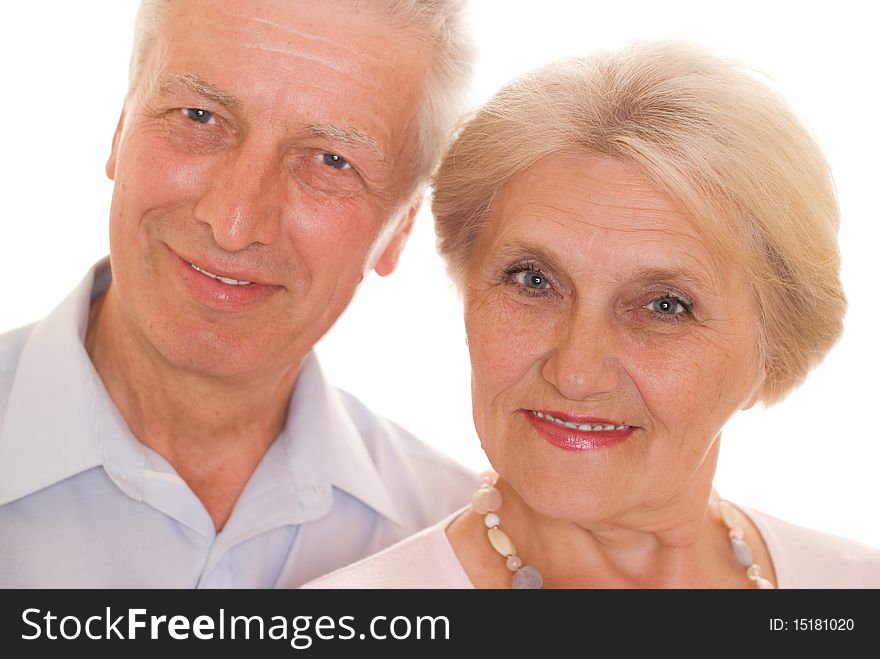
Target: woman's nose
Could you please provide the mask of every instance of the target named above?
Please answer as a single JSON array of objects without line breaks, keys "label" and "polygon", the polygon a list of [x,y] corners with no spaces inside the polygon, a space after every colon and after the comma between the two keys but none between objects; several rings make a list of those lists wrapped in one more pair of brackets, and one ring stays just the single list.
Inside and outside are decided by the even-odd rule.
[{"label": "woman's nose", "polygon": [[581,400],[615,392],[620,386],[620,362],[616,350],[614,329],[607,319],[602,318],[600,314],[579,312],[574,314],[558,327],[552,348],[542,370],[543,376],[565,398],[571,400]]},{"label": "woman's nose", "polygon": [[195,209],[196,219],[210,226],[214,239],[220,247],[231,252],[242,250],[254,244],[272,244],[278,237],[282,223],[281,218],[285,202],[283,189],[284,177],[279,160],[273,149],[245,142],[240,147],[225,154],[223,159],[210,170],[210,178]]}]

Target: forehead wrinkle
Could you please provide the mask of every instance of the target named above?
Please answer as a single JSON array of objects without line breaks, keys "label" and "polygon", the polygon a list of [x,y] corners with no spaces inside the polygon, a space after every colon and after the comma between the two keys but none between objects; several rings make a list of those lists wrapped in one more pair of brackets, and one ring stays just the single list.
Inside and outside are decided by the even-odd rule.
[{"label": "forehead wrinkle", "polygon": [[[575,209],[556,205],[543,200],[528,200],[514,204],[508,202],[509,208],[499,214],[502,227],[509,222],[519,224],[531,221],[542,224],[553,224],[569,234],[576,234],[585,227],[592,227],[596,231],[590,231],[589,240],[577,241],[578,245],[584,244],[591,245],[595,241],[601,238],[601,234],[615,232],[626,235],[637,235],[647,233],[682,237],[703,246],[703,242],[696,233],[683,229],[675,229],[669,226],[663,221],[662,214],[677,216],[676,211],[668,209],[658,209],[655,217],[646,216],[641,208],[631,207],[634,212],[625,216],[611,217],[597,217],[583,212],[582,208]],[[595,206],[606,207],[618,210],[623,208],[617,205],[609,206],[588,202]],[[642,225],[634,225],[632,220],[639,220]],[[645,236],[645,241],[657,238]]]},{"label": "forehead wrinkle", "polygon": [[301,31],[295,27],[282,23],[259,17],[237,15],[244,22],[249,22],[254,23],[260,26],[258,29],[262,32],[267,27],[281,33],[288,39],[296,39],[315,42],[324,45],[332,45],[336,47],[344,49],[353,54],[357,54],[358,51],[354,48],[331,38]]},{"label": "forehead wrinkle", "polygon": [[[373,62],[387,67],[386,61],[368,58],[365,53],[359,52],[354,57],[341,61],[332,57],[326,57],[314,52],[300,50],[293,47],[287,48],[276,48],[254,43],[247,43],[243,46],[264,53],[269,53],[296,58],[320,65],[335,73],[357,78],[358,84],[365,88],[376,90],[379,93],[388,93],[387,88],[371,74],[365,73],[365,64]],[[395,67],[393,71],[399,71],[401,67]]]},{"label": "forehead wrinkle", "polygon": [[[305,59],[315,62],[337,72],[356,75],[363,72],[365,62],[375,64],[387,65],[386,59],[373,56],[334,38],[302,31],[292,26],[276,22],[265,18],[237,15],[245,24],[249,22],[256,24],[256,30],[262,35],[271,29],[280,34],[275,36],[279,41],[283,41],[287,46],[270,47],[261,43],[245,41],[243,46],[257,50]],[[349,56],[347,61],[339,61],[331,55],[321,56],[322,52],[335,53],[340,51]],[[313,50],[305,51],[296,47],[297,43],[311,46]],[[373,83],[372,79],[366,79],[361,82]]]},{"label": "forehead wrinkle", "polygon": [[243,47],[262,52],[278,54],[290,57],[306,60],[317,63],[336,72],[346,74],[359,74],[361,71],[361,67],[356,61],[352,60],[348,62],[352,66],[347,66],[331,57],[322,56],[318,53],[298,49],[291,45],[289,48],[274,47],[270,47],[260,43],[243,43]]},{"label": "forehead wrinkle", "polygon": [[[532,198],[533,192],[529,184],[536,185],[544,176],[534,176],[523,181],[526,185],[508,185],[502,194],[498,209],[505,209],[516,219],[524,210],[527,214],[531,208],[537,209],[536,215],[541,216],[551,212],[585,222],[600,229],[614,229],[624,231],[638,231],[647,228],[663,230],[665,216],[677,220],[684,215],[673,206],[665,194],[646,185],[636,185],[630,182],[612,182],[607,184],[616,188],[618,192],[576,190],[575,200],[568,207],[561,201],[572,195],[571,181],[557,181],[552,179],[543,183],[542,198]],[[596,220],[605,220],[605,222],[591,222],[588,215],[584,213],[584,204],[596,209]],[[623,221],[634,221],[644,226],[621,227],[616,224]],[[686,231],[682,230],[682,235],[691,235]],[[555,219],[550,216],[543,219]],[[548,190],[552,196],[547,195]]]}]

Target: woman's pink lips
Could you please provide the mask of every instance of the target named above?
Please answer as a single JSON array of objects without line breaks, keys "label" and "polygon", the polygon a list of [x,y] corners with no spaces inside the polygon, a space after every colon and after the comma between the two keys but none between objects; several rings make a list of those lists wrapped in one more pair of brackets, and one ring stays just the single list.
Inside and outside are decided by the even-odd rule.
[{"label": "woman's pink lips", "polygon": [[[556,447],[569,451],[582,451],[606,448],[626,440],[637,428],[629,426],[620,430],[601,430],[585,431],[566,427],[547,419],[536,416],[532,410],[522,410],[526,417],[541,437]],[[581,424],[624,425],[615,422],[594,417],[573,417],[569,415],[557,414],[542,410],[542,412],[570,422]]]}]

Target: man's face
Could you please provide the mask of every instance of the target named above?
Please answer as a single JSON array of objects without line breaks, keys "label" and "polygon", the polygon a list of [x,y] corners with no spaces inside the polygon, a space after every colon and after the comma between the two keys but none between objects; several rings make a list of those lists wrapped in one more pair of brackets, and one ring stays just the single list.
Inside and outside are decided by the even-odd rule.
[{"label": "man's face", "polygon": [[354,12],[346,3],[326,2],[192,0],[175,2],[128,101],[115,137],[106,173],[115,181],[111,210],[110,238],[113,281],[109,303],[117,305],[123,324],[159,358],[183,368],[223,377],[285,368],[306,353],[342,312],[369,266],[384,274],[393,270],[406,231],[382,232],[389,218],[413,213],[407,206],[417,151],[417,122],[428,52],[416,38],[384,26],[372,15]]}]

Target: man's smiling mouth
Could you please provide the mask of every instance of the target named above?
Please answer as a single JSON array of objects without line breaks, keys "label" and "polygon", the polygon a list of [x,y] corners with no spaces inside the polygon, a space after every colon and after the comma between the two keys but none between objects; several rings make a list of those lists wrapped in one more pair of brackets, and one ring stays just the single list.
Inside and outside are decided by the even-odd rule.
[{"label": "man's smiling mouth", "polygon": [[195,264],[188,262],[191,267],[198,272],[210,278],[228,285],[237,286],[245,286],[254,284],[250,281],[244,281],[231,278],[215,274],[208,271]]}]

